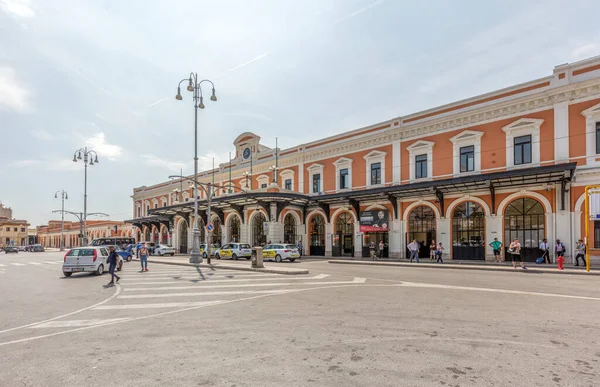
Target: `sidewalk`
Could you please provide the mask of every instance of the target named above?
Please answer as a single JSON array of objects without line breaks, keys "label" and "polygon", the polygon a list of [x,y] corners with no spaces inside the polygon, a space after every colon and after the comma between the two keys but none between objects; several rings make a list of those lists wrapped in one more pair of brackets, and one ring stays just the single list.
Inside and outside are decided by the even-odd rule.
[{"label": "sidewalk", "polygon": [[[480,261],[458,261],[446,260],[443,264],[430,262],[421,258],[421,263],[411,263],[407,260],[378,260],[374,261],[366,259],[355,258],[353,259],[331,259],[327,262],[334,264],[369,265],[378,266],[415,267],[445,269],[474,270],[504,272],[513,272],[518,271],[525,272],[517,264],[517,270],[515,270],[510,262],[503,263],[499,263]],[[527,268],[526,272],[550,274],[560,274],[583,275],[600,276],[600,271],[596,268],[592,268],[590,272],[586,272],[584,267],[576,267],[573,265],[565,265],[565,269],[560,272],[555,264],[544,264],[526,263]]]},{"label": "sidewalk", "polygon": [[[203,263],[199,264],[195,264],[189,263],[189,256],[160,257],[156,256],[150,256],[148,259],[149,264],[161,264],[172,265],[187,266],[211,269],[225,269],[269,273],[290,275],[309,274],[309,269],[280,266],[271,266],[266,262],[264,268],[251,268],[251,260],[235,261],[224,261],[213,258],[212,257],[210,265],[206,263],[206,259],[203,259]],[[139,259],[134,258],[133,260],[139,262]]]}]

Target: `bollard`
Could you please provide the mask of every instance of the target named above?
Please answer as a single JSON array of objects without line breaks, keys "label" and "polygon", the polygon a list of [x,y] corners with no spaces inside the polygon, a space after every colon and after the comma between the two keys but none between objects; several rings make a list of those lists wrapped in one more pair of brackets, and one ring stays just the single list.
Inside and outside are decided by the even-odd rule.
[{"label": "bollard", "polygon": [[560,256],[558,257],[557,258],[558,270],[564,270],[564,266],[563,268],[564,262],[564,257]]},{"label": "bollard", "polygon": [[252,268],[264,268],[263,259],[263,251],[262,247],[253,247],[252,250],[252,261],[251,259],[252,264]]}]

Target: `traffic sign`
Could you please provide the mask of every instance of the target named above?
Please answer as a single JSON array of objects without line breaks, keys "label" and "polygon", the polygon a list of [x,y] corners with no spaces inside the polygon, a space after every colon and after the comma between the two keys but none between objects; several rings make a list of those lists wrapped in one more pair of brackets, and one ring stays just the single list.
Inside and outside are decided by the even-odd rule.
[{"label": "traffic sign", "polygon": [[214,228],[213,224],[211,223],[209,223],[206,227],[209,232],[212,232]]},{"label": "traffic sign", "polygon": [[589,199],[589,215],[590,219],[600,219],[600,190],[598,189],[591,189],[588,191]]}]

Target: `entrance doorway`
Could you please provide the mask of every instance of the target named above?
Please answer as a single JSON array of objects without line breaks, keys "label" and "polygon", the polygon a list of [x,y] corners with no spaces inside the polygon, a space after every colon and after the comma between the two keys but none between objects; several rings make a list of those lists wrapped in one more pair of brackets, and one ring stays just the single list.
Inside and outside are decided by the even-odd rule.
[{"label": "entrance doorway", "polygon": [[545,237],[545,218],[544,209],[541,203],[532,198],[520,198],[509,203],[504,212],[504,239],[505,257],[510,260],[510,256],[507,252],[511,242],[515,239],[519,239],[521,246],[521,258],[527,262],[534,262],[540,254],[538,247]]},{"label": "entrance doorway", "polygon": [[309,252],[311,256],[325,256],[325,220],[323,216],[317,213],[311,220],[309,225],[310,247]]},{"label": "entrance doorway", "polygon": [[463,202],[457,206],[453,212],[452,223],[452,259],[461,260],[485,260],[485,214],[483,208],[477,202]]},{"label": "entrance doorway", "polygon": [[212,243],[215,245],[221,246],[222,238],[221,221],[218,217],[214,219],[213,224],[214,230],[213,228],[212,235]]},{"label": "entrance doorway", "polygon": [[265,234],[264,224],[267,222],[266,218],[263,213],[259,211],[254,217],[252,221],[252,240],[253,246],[262,246],[266,245],[267,241],[267,237]]},{"label": "entrance doorway", "polygon": [[241,223],[240,219],[237,215],[233,214],[234,215],[230,215],[231,219],[229,225],[229,242],[232,243],[239,243],[240,241],[240,237]]},{"label": "entrance doorway", "polygon": [[333,235],[332,248],[332,256],[354,256],[354,217],[348,212],[342,212],[337,217],[335,225],[335,234]]},{"label": "entrance doorway", "polygon": [[[429,258],[430,254],[429,246],[436,237],[436,219],[434,211],[431,207],[422,205],[414,208],[410,215],[408,225],[408,229],[406,241],[406,246],[415,240],[420,244],[419,254],[419,258]],[[406,248],[406,257],[410,256],[409,248]]]},{"label": "entrance doorway", "polygon": [[[378,258],[389,258],[389,236],[388,232],[365,232],[363,238],[362,253],[362,257],[370,257],[370,248],[369,246],[372,240],[375,244],[375,253]],[[383,256],[379,257],[379,245],[382,240],[384,244]]]},{"label": "entrance doorway", "polygon": [[292,214],[288,213],[284,219],[284,243],[293,244],[297,244],[296,229],[296,220]]},{"label": "entrance doorway", "polygon": [[187,228],[188,230],[187,221],[183,220],[179,222],[178,230],[179,248],[179,252],[182,254],[187,254],[188,252],[188,235]]}]

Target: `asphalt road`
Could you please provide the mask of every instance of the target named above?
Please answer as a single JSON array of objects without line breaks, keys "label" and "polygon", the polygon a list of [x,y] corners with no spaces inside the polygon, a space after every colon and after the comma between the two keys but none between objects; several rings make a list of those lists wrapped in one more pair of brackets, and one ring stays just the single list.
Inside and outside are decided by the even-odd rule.
[{"label": "asphalt road", "polygon": [[139,273],[139,262],[126,263],[119,286],[105,287],[110,276],[73,275],[70,279],[61,277],[61,253],[25,253],[0,256],[0,386],[458,386],[597,386],[600,373],[600,282],[597,277],[537,274],[518,271],[507,273],[437,269],[334,265],[321,261],[294,262],[293,266],[310,268],[310,275],[292,276],[150,264],[150,272]]}]

